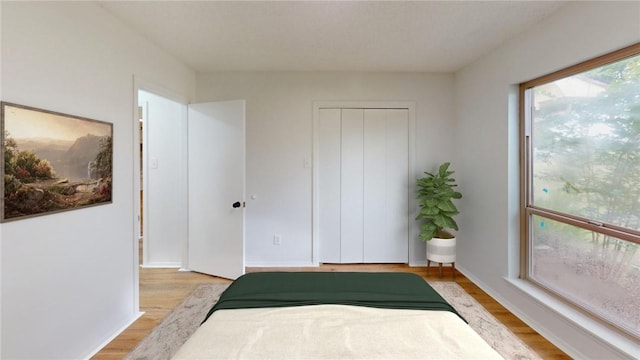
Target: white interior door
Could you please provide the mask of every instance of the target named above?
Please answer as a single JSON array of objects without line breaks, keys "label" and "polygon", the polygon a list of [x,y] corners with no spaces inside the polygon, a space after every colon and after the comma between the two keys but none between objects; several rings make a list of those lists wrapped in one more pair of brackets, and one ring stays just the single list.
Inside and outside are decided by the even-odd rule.
[{"label": "white interior door", "polygon": [[189,245],[189,268],[195,271],[231,279],[235,279],[244,273],[244,209],[245,187],[245,100],[189,104],[188,117],[188,133]]}]

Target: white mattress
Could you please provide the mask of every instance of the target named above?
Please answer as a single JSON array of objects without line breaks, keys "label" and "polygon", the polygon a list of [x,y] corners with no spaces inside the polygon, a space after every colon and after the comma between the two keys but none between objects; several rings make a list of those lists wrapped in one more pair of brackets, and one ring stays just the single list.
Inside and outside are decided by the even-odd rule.
[{"label": "white mattress", "polygon": [[218,310],[195,332],[179,350],[172,359],[503,359],[483,339],[453,312],[438,311],[383,309],[343,305],[314,305],[296,307]]}]

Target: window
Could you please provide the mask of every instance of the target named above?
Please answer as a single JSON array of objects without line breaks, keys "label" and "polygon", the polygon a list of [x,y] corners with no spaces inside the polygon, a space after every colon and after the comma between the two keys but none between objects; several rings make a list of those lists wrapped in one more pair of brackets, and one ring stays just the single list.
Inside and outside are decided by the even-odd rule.
[{"label": "window", "polygon": [[640,43],[621,50],[525,83],[520,86],[522,130],[522,190],[523,250],[521,276],[533,282],[580,309],[636,338],[640,338],[640,223]]}]

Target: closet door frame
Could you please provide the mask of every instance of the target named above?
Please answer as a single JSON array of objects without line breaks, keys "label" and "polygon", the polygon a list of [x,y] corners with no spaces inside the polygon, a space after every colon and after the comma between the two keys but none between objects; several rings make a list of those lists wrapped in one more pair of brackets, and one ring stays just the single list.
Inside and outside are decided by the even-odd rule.
[{"label": "closet door frame", "polygon": [[[313,104],[313,141],[312,208],[312,261],[315,266],[319,266],[320,260],[319,211],[318,167],[319,161],[319,138],[318,134],[319,122],[320,117],[319,113],[321,109],[406,109],[408,113],[408,170],[409,178],[413,179],[417,178],[415,165],[416,159],[416,138],[415,140],[416,128],[415,102],[411,101],[315,101]],[[411,241],[417,238],[416,224],[413,220],[416,215],[416,206],[414,193],[410,189],[408,199],[408,222],[408,261],[414,258],[413,254],[414,250],[411,245]]]}]

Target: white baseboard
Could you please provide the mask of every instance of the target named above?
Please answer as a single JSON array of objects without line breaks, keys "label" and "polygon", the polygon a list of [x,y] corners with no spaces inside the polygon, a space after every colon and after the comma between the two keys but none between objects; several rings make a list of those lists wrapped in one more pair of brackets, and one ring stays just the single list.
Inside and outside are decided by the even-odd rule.
[{"label": "white baseboard", "polygon": [[537,323],[524,314],[515,306],[498,294],[484,282],[479,279],[466,269],[458,267],[457,269],[468,279],[491,297],[524,322],[544,337],[567,353],[571,353],[570,348],[554,335],[550,333],[542,326],[537,326]]},{"label": "white baseboard", "polygon": [[90,359],[93,358],[96,354],[106,346],[125,330],[146,313],[144,312],[138,312],[133,318],[122,327],[119,329],[111,336],[100,345],[87,356],[82,358],[86,359]]},{"label": "white baseboard", "polygon": [[143,268],[181,268],[181,264],[179,263],[151,263],[149,264],[141,264],[140,267]]},{"label": "white baseboard", "polygon": [[[613,334],[612,330],[599,325],[600,328],[596,331],[585,329],[585,323],[594,321],[582,314],[568,308],[563,311],[558,310],[562,303],[557,300],[548,298],[546,303],[540,297],[530,294],[531,290],[526,291],[520,280],[516,280],[505,278],[508,283],[526,293],[538,302],[553,312],[562,317],[577,330],[585,334],[589,334],[599,343],[613,353],[617,353],[615,358],[623,358],[636,359],[640,354],[636,345],[630,340],[622,336]],[[516,305],[496,292],[485,283],[481,281],[466,269],[456,267],[461,273],[495,300],[537,332],[573,358],[590,358],[581,349],[568,343],[548,329],[545,325],[540,323],[529,315],[524,312]],[[553,306],[548,302],[554,302]],[[611,340],[615,338],[615,342]]]},{"label": "white baseboard", "polygon": [[319,265],[312,262],[297,262],[299,261],[288,262],[246,262],[244,267],[318,267]]}]

